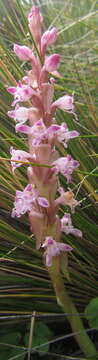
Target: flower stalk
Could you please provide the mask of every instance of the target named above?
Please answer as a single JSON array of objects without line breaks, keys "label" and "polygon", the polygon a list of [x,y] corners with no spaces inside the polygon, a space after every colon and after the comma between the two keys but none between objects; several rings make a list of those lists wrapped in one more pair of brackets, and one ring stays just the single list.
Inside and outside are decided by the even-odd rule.
[{"label": "flower stalk", "polygon": [[[66,212],[61,220],[58,215],[60,205],[66,205],[73,214],[76,207],[81,203],[75,199],[72,191],[66,190],[59,186],[59,172],[66,178],[66,185],[72,182],[72,174],[79,166],[79,162],[71,157],[69,153],[65,157],[61,157],[56,149],[61,143],[64,148],[67,148],[69,140],[79,136],[79,132],[69,130],[65,122],[60,125],[56,124],[56,111],[59,109],[76,117],[74,102],[74,97],[70,95],[66,94],[53,102],[55,78],[51,75],[58,77],[62,75],[57,71],[60,61],[60,55],[56,53],[48,56],[46,56],[47,47],[53,45],[57,38],[57,30],[55,27],[47,31],[42,34],[42,28],[43,18],[38,8],[34,6],[28,16],[29,28],[35,43],[36,55],[29,47],[14,44],[14,51],[20,61],[29,61],[32,69],[27,72],[21,81],[19,81],[16,86],[9,87],[8,92],[15,98],[11,106],[15,106],[14,110],[8,111],[8,116],[14,119],[15,123],[15,131],[26,134],[28,139],[28,152],[15,149],[11,147],[10,151],[11,155],[11,164],[13,173],[15,173],[16,169],[24,164],[28,166],[27,171],[28,183],[23,191],[16,191],[16,195],[12,212],[12,217],[19,217],[27,212],[29,220],[31,232],[35,235],[37,249],[41,249],[43,252],[44,261],[52,281],[54,289],[56,294],[57,300],[65,312],[69,314],[67,317],[70,323],[76,339],[81,349],[87,357],[96,356],[96,349],[87,335],[82,322],[76,309],[65,288],[61,274],[62,271],[66,272],[67,279],[69,279],[66,268],[68,260],[68,255],[73,249],[69,244],[61,242],[61,237],[62,231],[66,236],[70,233],[77,237],[82,237],[82,232],[78,229],[74,228],[72,224],[71,214]],[[27,107],[23,106],[26,101]],[[29,99],[31,105],[29,107]]]},{"label": "flower stalk", "polygon": [[98,354],[96,349],[90,338],[86,332],[85,327],[84,329],[83,323],[75,306],[72,300],[68,294],[61,275],[60,272],[56,271],[56,264],[57,266],[56,262],[53,267],[48,268],[48,270],[56,295],[58,304],[61,306],[63,310],[66,314],[66,316],[71,326],[72,332],[73,330],[74,336],[76,341],[80,347],[81,351],[84,353],[88,360],[98,359]]}]

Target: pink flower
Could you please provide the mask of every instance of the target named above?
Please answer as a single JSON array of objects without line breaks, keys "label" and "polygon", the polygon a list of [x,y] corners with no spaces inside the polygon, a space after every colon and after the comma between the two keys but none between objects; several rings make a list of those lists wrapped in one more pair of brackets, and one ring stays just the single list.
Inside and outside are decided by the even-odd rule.
[{"label": "pink flower", "polygon": [[73,250],[71,246],[68,245],[63,243],[57,242],[51,237],[47,236],[49,237],[46,237],[45,241],[42,246],[44,248],[46,248],[44,255],[46,260],[46,266],[51,266],[52,264],[52,257],[60,255],[60,252],[69,252]]},{"label": "pink flower", "polygon": [[35,6],[33,6],[30,13],[29,14],[28,19],[29,23],[29,27],[32,35],[33,36],[35,41],[40,44],[41,37],[42,25],[43,18],[41,14],[40,13],[39,8]]},{"label": "pink flower", "polygon": [[58,108],[66,112],[73,113],[74,113],[74,107],[73,100],[73,96],[65,95],[64,96],[59,98],[59,99],[54,102],[53,103],[51,106],[51,110],[53,111],[57,110],[55,109]]},{"label": "pink flower", "polygon": [[57,70],[58,67],[60,62],[60,55],[58,54],[52,54],[54,55],[47,56],[45,59],[45,60],[44,64],[41,70],[39,79],[40,87],[43,85],[41,84],[48,83],[48,72],[55,72],[53,71]]},{"label": "pink flower", "polygon": [[47,199],[43,197],[40,197],[38,191],[34,188],[32,184],[28,184],[22,193],[22,191],[16,191],[16,196],[14,204],[14,209],[12,211],[12,217],[16,217],[15,216],[19,217],[27,212],[29,212],[34,209],[37,211],[39,210],[39,206],[43,207],[41,208],[45,208],[49,207],[49,203]]},{"label": "pink flower", "polygon": [[27,185],[23,192],[21,191],[16,191],[16,196],[14,204],[14,209],[12,211],[12,217],[16,217],[15,216],[19,217],[32,209],[32,204],[34,201],[34,196],[32,194],[32,185],[30,184],[28,185]]},{"label": "pink flower", "polygon": [[61,220],[61,229],[64,233],[68,235],[69,234],[71,233],[72,234],[76,236],[77,237],[81,237],[82,239],[82,232],[78,229],[73,227],[70,213],[65,213],[65,214]]},{"label": "pink flower", "polygon": [[8,111],[8,116],[12,118],[14,118],[14,120],[20,123],[22,123],[26,122],[29,118],[29,116],[30,108],[23,107],[19,107],[18,104],[15,109],[16,110]]},{"label": "pink flower", "polygon": [[28,161],[32,160],[32,157],[30,153],[20,150],[16,150],[12,147],[10,148],[11,158],[11,162],[13,174],[16,168],[22,166],[20,165],[25,165],[21,163],[24,162],[24,163]]},{"label": "pink flower", "polygon": [[47,129],[42,120],[39,120],[39,121],[35,123],[35,124],[32,128],[32,132],[33,138],[32,145],[34,146],[39,145],[44,139],[45,141],[47,137],[46,132],[47,134]]},{"label": "pink flower", "polygon": [[58,54],[55,54],[51,55],[47,57],[46,57],[44,65],[44,69],[48,72],[52,72],[56,70],[57,70],[58,67],[60,62],[60,55]]},{"label": "pink flower", "polygon": [[29,47],[25,46],[21,46],[17,44],[14,44],[14,50],[15,54],[19,57],[20,60],[24,61],[28,60],[27,61],[32,59],[32,51]]},{"label": "pink flower", "polygon": [[76,131],[69,131],[67,127],[66,123],[62,123],[62,125],[60,126],[56,124],[51,125],[48,129],[48,134],[53,137],[54,137],[55,141],[57,141],[61,143],[63,143],[63,144],[67,149],[67,144],[70,139],[75,137],[79,136],[79,133]]},{"label": "pink flower", "polygon": [[52,165],[54,165],[53,171],[57,174],[60,172],[62,174],[67,178],[67,182],[70,183],[71,181],[71,175],[74,170],[79,166],[79,162],[75,160],[70,156],[72,155],[67,155],[66,157],[62,157],[53,162]]},{"label": "pink flower", "polygon": [[55,201],[55,205],[59,205],[60,204],[69,206],[71,209],[72,213],[74,213],[75,209],[76,206],[81,204],[80,203],[80,202],[75,199],[74,196],[73,192],[71,191],[67,191],[66,193],[62,187],[61,186],[58,190],[61,195],[61,196],[56,199]]},{"label": "pink flower", "polygon": [[47,30],[46,33],[45,31],[41,38],[41,53],[43,57],[45,55],[45,53],[47,46],[51,45],[56,41],[57,37],[57,30],[55,27],[50,30]]},{"label": "pink flower", "polygon": [[[55,144],[59,141],[59,142],[63,143],[65,147],[67,147],[67,143],[70,138],[73,138],[79,135],[80,134],[76,131],[68,131],[68,129],[65,123],[64,123],[60,126],[56,124],[52,124],[51,126],[47,128],[42,120],[38,120],[32,127],[26,126],[28,125],[23,125],[23,123],[17,124],[15,128],[16,130],[16,132],[21,132],[27,134],[32,134],[32,135],[34,138],[32,145],[37,145],[41,143],[41,142]],[[50,103],[46,104],[47,113],[49,111],[49,107],[48,109],[49,104]],[[47,101],[48,102],[49,102],[48,98]],[[46,89],[47,91],[47,86]]]},{"label": "pink flower", "polygon": [[18,87],[10,87],[6,90],[11,94],[14,95],[14,99],[15,99],[12,105],[14,105],[18,102],[22,102],[27,101],[31,98],[34,93],[34,91],[30,86],[26,85],[23,85],[20,81],[18,85],[16,86]]},{"label": "pink flower", "polygon": [[[42,120],[37,121],[32,127],[26,126],[28,125],[23,125],[23,122],[20,122],[22,123],[16,125],[15,130],[16,128],[16,132],[21,132],[27,134],[31,134],[35,137],[34,138],[32,145],[37,145],[44,141],[51,143],[55,144],[58,142],[59,142],[63,143],[65,147],[67,147],[67,143],[71,137],[72,139],[80,134],[76,131],[68,131],[67,125],[64,123],[60,126],[56,124],[52,124],[51,126],[47,128]],[[48,114],[49,112],[51,98],[49,101],[49,98],[47,96],[47,86],[46,89],[46,95],[44,101],[46,98],[46,104],[45,104],[47,112]]]},{"label": "pink flower", "polygon": [[17,124],[15,128],[17,133],[18,132],[19,132],[27,134],[31,134],[33,138],[32,143],[33,146],[35,146],[41,143],[42,141],[47,139],[47,129],[42,120],[39,120],[39,121],[35,123],[32,127],[20,124]]},{"label": "pink flower", "polygon": [[25,125],[21,123],[22,124],[17,124],[15,127],[16,132],[19,132],[27,134],[32,134],[32,127],[31,127],[27,125]]}]

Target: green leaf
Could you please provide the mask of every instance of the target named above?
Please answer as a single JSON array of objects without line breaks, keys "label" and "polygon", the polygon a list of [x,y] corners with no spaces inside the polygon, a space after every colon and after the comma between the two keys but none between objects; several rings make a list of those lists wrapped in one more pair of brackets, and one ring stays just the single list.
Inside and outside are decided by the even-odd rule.
[{"label": "green leaf", "polygon": [[6,335],[6,332],[2,337],[0,334],[0,342],[7,344],[16,345],[18,345],[20,337],[20,333],[19,332],[15,332],[11,333],[10,331],[10,333]]},{"label": "green leaf", "polygon": [[89,323],[90,327],[97,328],[98,328],[98,297],[94,298],[90,301],[90,302],[85,309],[85,316]]},{"label": "green leaf", "polygon": [[[18,346],[21,346],[19,345],[20,337],[21,336],[19,332],[12,332],[14,333],[9,332],[9,334],[5,334],[2,336],[0,336],[0,342],[4,344],[1,344],[0,347],[0,353],[2,360],[6,360],[6,359],[10,360],[11,359],[15,356],[20,354],[19,359],[20,360],[24,360],[24,350],[19,349]],[[16,345],[16,348],[15,348],[8,346],[7,345],[7,344],[14,345]]]},{"label": "green leaf", "polygon": [[9,349],[11,350],[7,349],[6,351],[2,352],[0,352],[1,359],[4,360],[14,360],[14,357],[16,357],[15,360],[17,359],[22,360],[24,360],[25,355],[23,350],[19,349]]},{"label": "green leaf", "polygon": [[[32,342],[32,348],[37,347],[35,346],[39,346],[43,344],[49,341],[49,338],[53,336],[53,334],[51,330],[49,329],[47,325],[40,321],[36,323],[35,322],[34,332]],[[42,345],[41,348],[41,349],[39,347],[39,351],[40,353],[40,349],[42,351],[47,352],[49,349],[49,344],[46,345],[42,347]],[[28,346],[29,340],[29,331],[27,335],[26,333],[25,340],[25,345]]]}]

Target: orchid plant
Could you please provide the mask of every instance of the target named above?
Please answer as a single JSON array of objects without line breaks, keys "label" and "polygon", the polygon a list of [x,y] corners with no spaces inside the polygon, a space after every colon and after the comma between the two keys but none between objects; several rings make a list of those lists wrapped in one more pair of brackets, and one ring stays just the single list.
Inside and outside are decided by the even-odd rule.
[{"label": "orchid plant", "polygon": [[[42,33],[43,25],[43,19],[38,7],[34,6],[31,11],[28,17],[29,29],[32,35],[34,41],[36,52],[28,47],[14,44],[14,52],[20,61],[28,61],[32,67],[18,83],[16,87],[8,87],[8,92],[15,98],[11,105],[16,108],[8,112],[8,116],[15,120],[15,131],[26,134],[28,139],[28,152],[14,149],[12,146],[10,150],[12,171],[13,175],[17,168],[24,164],[28,165],[27,170],[28,183],[23,191],[16,191],[16,195],[14,205],[12,212],[12,217],[19,217],[28,212],[31,231],[34,235],[36,240],[36,248],[40,250],[43,254],[44,261],[52,281],[56,294],[58,303],[60,304],[67,315],[73,330],[76,334],[76,339],[86,356],[96,356],[96,350],[94,346],[86,333],[81,320],[73,303],[66,291],[62,277],[61,272],[67,275],[67,269],[66,271],[68,253],[73,250],[69,244],[61,242],[62,231],[66,235],[71,234],[82,239],[82,232],[78,229],[74,228],[70,212],[66,212],[61,219],[58,214],[61,205],[66,205],[73,214],[76,206],[80,205],[80,202],[75,199],[72,191],[68,189],[66,191],[60,186],[59,177],[60,172],[66,179],[66,183],[70,184],[72,180],[72,173],[79,167],[79,163],[76,159],[75,161],[69,153],[64,157],[60,157],[58,150],[61,143],[64,148],[67,148],[69,140],[79,136],[79,134],[76,130],[70,131],[65,122],[58,126],[56,120],[56,111],[60,109],[75,116],[74,96],[66,94],[55,101],[53,99],[56,78],[62,77],[58,71],[60,61],[60,55],[56,53],[48,56],[46,54],[47,47],[53,45],[57,38],[57,30],[55,27]],[[75,313],[77,313],[77,317],[73,318]],[[26,101],[26,106],[23,105]]]}]

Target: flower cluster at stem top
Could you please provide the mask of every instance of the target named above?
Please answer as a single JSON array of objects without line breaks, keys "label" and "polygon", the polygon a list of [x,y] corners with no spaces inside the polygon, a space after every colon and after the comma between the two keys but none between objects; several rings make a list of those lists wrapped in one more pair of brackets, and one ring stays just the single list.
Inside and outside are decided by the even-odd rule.
[{"label": "flower cluster at stem top", "polygon": [[[46,54],[47,47],[53,44],[57,38],[57,30],[55,27],[42,33],[43,19],[38,7],[34,6],[31,11],[28,17],[29,28],[32,35],[38,51],[36,56],[32,48],[25,46],[14,44],[14,52],[20,61],[27,61],[31,64],[31,68],[17,84],[17,86],[8,87],[8,92],[13,95],[14,99],[12,103],[13,108],[7,115],[15,120],[15,128],[16,132],[27,134],[28,142],[28,152],[15,149],[12,146],[10,150],[11,156],[11,163],[13,172],[24,163],[28,164],[27,174],[28,178],[28,184],[23,191],[16,191],[16,195],[12,215],[19,217],[27,212],[29,216],[31,231],[35,236],[37,245],[35,246],[38,248],[42,247],[45,251],[44,255],[47,266],[51,266],[53,257],[61,256],[61,253],[66,253],[72,250],[71,246],[60,242],[62,231],[66,235],[70,233],[78,237],[82,237],[81,231],[73,227],[70,213],[65,213],[61,220],[58,215],[59,205],[66,205],[74,212],[76,206],[80,203],[75,199],[72,191],[65,191],[59,185],[58,177],[60,172],[66,179],[67,183],[72,182],[72,172],[79,167],[79,162],[73,159],[70,154],[60,157],[59,153],[56,149],[61,143],[66,149],[70,140],[80,135],[76,130],[70,131],[64,121],[61,125],[56,124],[55,114],[58,108],[70,114],[75,114],[75,110],[72,96],[66,94],[58,99],[54,101],[54,87],[55,81],[54,76],[60,78],[61,74],[57,71],[60,63],[60,55],[56,53],[48,56]],[[26,101],[26,106],[23,105]],[[38,52],[40,56],[38,58]],[[59,196],[57,197],[58,192]]]}]

